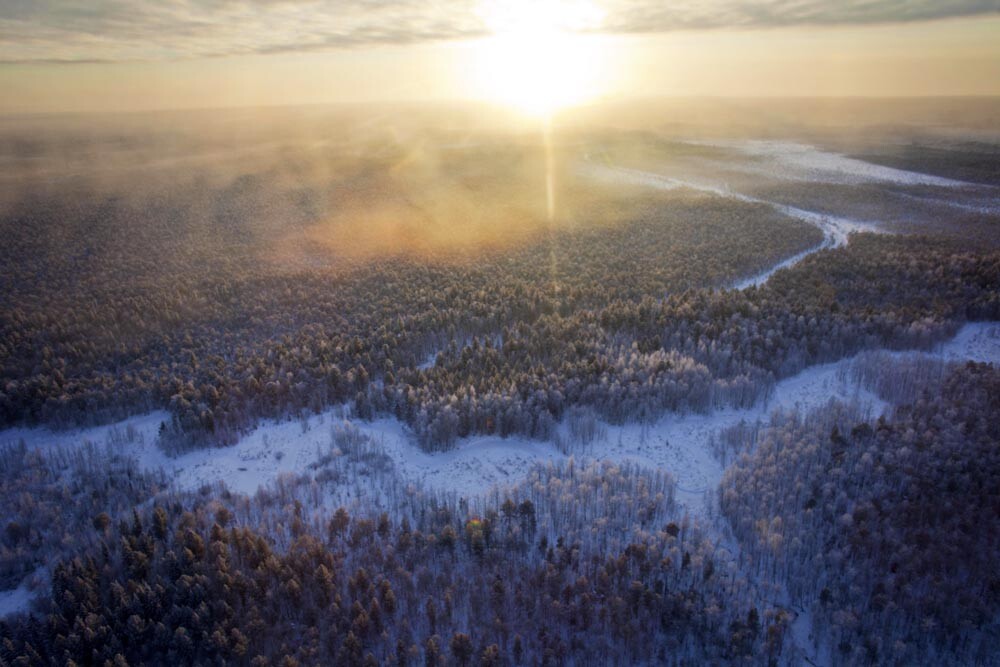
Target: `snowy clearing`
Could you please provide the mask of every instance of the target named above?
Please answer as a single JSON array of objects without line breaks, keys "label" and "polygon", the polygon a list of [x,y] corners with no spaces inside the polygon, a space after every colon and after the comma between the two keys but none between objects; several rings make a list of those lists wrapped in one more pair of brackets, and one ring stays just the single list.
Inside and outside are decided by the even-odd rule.
[{"label": "snowy clearing", "polygon": [[462,496],[470,496],[486,492],[495,485],[506,486],[520,481],[535,464],[565,458],[551,443],[515,437],[480,436],[463,439],[451,450],[432,453],[425,452],[416,445],[406,426],[396,419],[380,419],[370,422],[353,422],[356,427],[381,445],[394,462],[396,471],[407,481],[418,483],[432,490],[455,492]]},{"label": "snowy clearing", "polygon": [[13,614],[25,612],[29,610],[31,602],[35,596],[33,592],[29,589],[25,581],[17,588],[5,591],[0,591],[0,618]]},{"label": "snowy clearing", "polygon": [[87,442],[102,446],[131,429],[135,434],[133,441],[123,445],[143,469],[163,469],[179,490],[195,490],[204,485],[223,481],[231,491],[253,495],[259,487],[266,485],[284,473],[301,473],[320,456],[318,452],[329,449],[330,433],[327,428],[315,428],[331,421],[342,409],[336,408],[310,418],[308,430],[304,431],[301,420],[263,422],[252,432],[230,447],[199,449],[174,458],[167,456],[156,444],[160,422],[171,420],[170,413],[157,411],[111,425],[66,431],[55,431],[45,428],[17,428],[0,432],[0,443],[24,441],[29,447],[40,448],[79,446]]},{"label": "snowy clearing", "polygon": [[27,576],[18,587],[4,591],[0,591],[0,618],[29,611],[32,602],[39,594],[41,588],[47,586],[48,577],[46,568],[40,568],[33,573]]},{"label": "snowy clearing", "polygon": [[[846,359],[809,368],[778,383],[768,401],[749,409],[722,409],[709,414],[666,415],[654,424],[601,425],[606,436],[573,453],[577,460],[629,461],[670,472],[678,483],[678,500],[694,513],[705,511],[705,494],[717,486],[724,469],[709,447],[714,434],[740,423],[766,422],[775,410],[811,410],[836,400],[867,406],[873,418],[890,408],[884,401],[848,380],[846,371],[854,359]],[[338,406],[307,420],[266,421],[232,447],[198,450],[170,459],[155,445],[159,424],[170,416],[162,410],[107,426],[56,432],[45,428],[11,429],[0,433],[0,442],[24,441],[31,447],[77,446],[88,441],[102,446],[131,428],[135,437],[123,447],[146,469],[163,469],[179,490],[193,490],[222,481],[232,491],[251,495],[286,474],[302,474],[331,447],[331,425],[342,423],[345,410]],[[355,424],[389,455],[401,480],[438,491],[450,491],[466,497],[482,493],[495,486],[510,486],[522,480],[534,465],[567,458],[554,444],[520,438],[476,437],[463,440],[452,450],[428,454],[417,446],[405,425],[391,418]],[[1000,363],[1000,323],[969,323],[952,340],[940,346],[933,354],[945,360],[972,360]]]},{"label": "snowy clearing", "polygon": [[982,363],[1000,364],[1000,323],[992,322],[968,323],[950,340],[942,344],[935,352],[947,361],[974,361]]},{"label": "snowy clearing", "polygon": [[706,510],[705,494],[715,489],[721,480],[724,469],[711,450],[710,444],[713,437],[721,431],[744,422],[748,424],[767,421],[773,412],[797,410],[806,411],[821,407],[833,400],[856,403],[875,417],[890,407],[869,391],[859,388],[848,380],[844,371],[853,359],[846,359],[834,363],[811,367],[778,383],[769,401],[748,409],[726,408],[707,414],[667,415],[652,425],[630,424],[618,427],[608,426],[607,442],[596,444],[590,457],[618,461],[627,460],[668,471],[674,476],[678,486],[677,499],[692,512],[700,514]]},{"label": "snowy clearing", "polygon": [[823,667],[833,664],[829,645],[825,642],[819,642],[813,631],[812,612],[807,610],[800,610],[791,624],[790,629],[795,646],[802,652],[802,657],[808,664]]},{"label": "snowy clearing", "polygon": [[[712,451],[712,440],[724,429],[740,424],[766,423],[774,411],[812,410],[835,400],[865,405],[873,418],[889,409],[890,405],[847,379],[852,357],[833,363],[814,366],[777,383],[769,400],[749,409],[722,409],[709,414],[666,415],[654,424],[601,425],[602,437],[573,454],[582,464],[591,461],[631,462],[669,472],[677,482],[677,502],[694,515],[705,515],[710,510],[712,493],[722,478],[724,467]],[[264,422],[232,447],[196,450],[172,459],[155,445],[161,423],[171,416],[160,410],[107,426],[61,431],[39,428],[16,428],[0,432],[0,443],[24,442],[31,448],[77,447],[89,441],[100,446],[129,439],[118,447],[135,457],[141,468],[164,470],[178,490],[192,490],[221,482],[234,492],[251,495],[274,484],[282,475],[306,473],[331,447],[331,427],[344,422],[344,408],[339,406],[305,419]],[[466,438],[450,451],[431,453],[420,450],[406,426],[393,418],[355,424],[393,461],[393,472],[404,483],[467,497],[483,494],[496,487],[509,487],[523,480],[534,466],[569,458],[552,443],[494,436]],[[939,346],[931,355],[949,361],[971,360],[1000,364],[1000,322],[966,324],[953,339]],[[0,592],[0,617],[27,610],[36,594],[31,575],[15,589]],[[805,619],[792,631],[807,632]],[[359,491],[377,497],[377,488]],[[363,488],[369,481],[355,480]]]},{"label": "snowy clearing", "polygon": [[579,167],[579,173],[586,177],[614,184],[635,185],[650,187],[662,190],[671,190],[686,188],[740,201],[751,203],[769,203],[734,191],[710,181],[699,181],[687,179],[680,179],[653,172],[635,169],[614,165],[589,162]]},{"label": "snowy clearing", "polygon": [[830,241],[833,247],[846,246],[850,233],[861,232],[885,233],[877,223],[856,220],[809,211],[794,207],[765,202],[761,200],[761,203],[767,203],[786,215],[814,225],[820,228]]}]

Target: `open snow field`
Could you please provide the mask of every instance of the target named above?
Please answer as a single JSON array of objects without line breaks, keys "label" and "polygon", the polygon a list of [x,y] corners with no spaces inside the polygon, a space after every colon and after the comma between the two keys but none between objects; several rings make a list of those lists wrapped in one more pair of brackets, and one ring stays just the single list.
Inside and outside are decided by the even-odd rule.
[{"label": "open snow field", "polygon": [[692,144],[730,149],[751,159],[745,162],[726,165],[732,168],[788,180],[834,183],[854,185],[873,182],[900,185],[947,187],[965,187],[971,185],[962,181],[874,164],[797,142],[760,140],[744,140],[738,141],[686,142]]},{"label": "open snow field", "polygon": [[466,497],[484,493],[494,486],[506,486],[520,481],[535,464],[562,458],[562,454],[550,443],[516,437],[504,438],[497,436],[475,436],[461,440],[453,449],[442,452],[428,453],[418,448],[404,423],[394,419],[381,419],[370,422],[352,422],[360,431],[371,436],[375,442],[380,444],[392,460],[396,471],[405,481],[418,483],[430,490],[454,492]]}]

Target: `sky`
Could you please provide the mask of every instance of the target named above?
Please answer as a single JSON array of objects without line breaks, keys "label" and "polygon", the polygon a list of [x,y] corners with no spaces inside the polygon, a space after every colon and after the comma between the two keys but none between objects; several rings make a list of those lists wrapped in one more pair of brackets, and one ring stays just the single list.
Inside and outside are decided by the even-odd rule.
[{"label": "sky", "polygon": [[1000,0],[463,0],[2,0],[0,12],[0,112],[114,111],[350,102],[480,99],[536,111],[620,96],[919,96],[1000,94]]}]

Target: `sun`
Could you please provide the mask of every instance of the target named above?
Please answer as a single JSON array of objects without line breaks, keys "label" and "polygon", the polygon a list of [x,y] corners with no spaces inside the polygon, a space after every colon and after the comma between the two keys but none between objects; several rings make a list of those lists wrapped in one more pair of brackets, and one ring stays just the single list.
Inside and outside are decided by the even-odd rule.
[{"label": "sun", "polygon": [[606,60],[601,38],[594,35],[580,34],[598,27],[603,19],[603,12],[588,0],[483,0],[479,12],[491,35],[479,44],[474,84],[479,97],[512,106],[530,115],[548,116],[560,109],[582,103],[597,97],[602,92]]}]

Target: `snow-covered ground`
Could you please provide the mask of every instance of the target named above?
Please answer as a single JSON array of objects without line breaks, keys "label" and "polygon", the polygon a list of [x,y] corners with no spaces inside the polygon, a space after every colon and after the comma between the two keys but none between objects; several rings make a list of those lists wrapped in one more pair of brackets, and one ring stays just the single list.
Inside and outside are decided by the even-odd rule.
[{"label": "snow-covered ground", "polygon": [[418,447],[404,424],[394,419],[380,419],[370,422],[355,422],[354,426],[380,444],[393,461],[396,471],[407,481],[419,483],[429,489],[440,491],[452,491],[462,496],[470,496],[484,493],[495,485],[506,486],[520,481],[535,464],[564,458],[553,444],[517,437],[479,436],[463,439],[452,449],[444,452],[428,453]]},{"label": "snow-covered ground", "polygon": [[146,467],[165,469],[179,489],[191,490],[222,480],[231,491],[253,495],[259,487],[267,485],[282,475],[302,473],[330,447],[330,430],[322,427],[337,419],[333,410],[308,419],[308,428],[303,428],[302,420],[265,422],[232,447],[194,450],[176,458],[165,457],[155,445],[145,444],[139,462]]},{"label": "snow-covered ground", "polygon": [[812,625],[812,613],[808,610],[799,610],[790,626],[793,643],[801,651],[803,659],[809,664],[821,667],[832,664],[832,657],[828,643],[814,635]]},{"label": "snow-covered ground", "polygon": [[40,568],[24,579],[18,587],[4,591],[0,591],[0,619],[10,615],[28,611],[33,600],[38,596],[39,588],[44,587],[48,580],[47,569]]},{"label": "snow-covered ground", "polygon": [[686,188],[748,203],[768,203],[732,190],[726,186],[709,180],[700,180],[689,177],[681,179],[658,173],[609,164],[601,164],[594,162],[587,162],[579,167],[578,171],[582,175],[593,179],[615,184],[644,186],[662,190],[671,190]]},{"label": "snow-covered ground", "polygon": [[775,273],[780,270],[791,267],[798,263],[810,255],[818,251],[831,246],[831,239],[828,237],[818,245],[791,256],[768,269],[757,274],[752,275],[733,283],[732,287],[738,290],[742,290],[763,285]]},{"label": "snow-covered ground", "polygon": [[27,611],[34,596],[32,592],[28,587],[27,582],[23,582],[17,588],[5,591],[0,591],[0,618],[13,614]]},{"label": "snow-covered ground", "polygon": [[709,190],[709,186],[701,187],[691,184],[687,184],[680,180],[656,173],[612,165],[587,162],[579,167],[578,171],[583,176],[613,184],[624,184],[645,186],[663,190],[672,190],[687,187],[698,190],[707,191],[724,196],[730,196],[731,193],[724,192],[717,188]]},{"label": "snow-covered ground", "polygon": [[[110,441],[113,433],[123,433],[131,426],[137,437],[126,447],[144,469],[163,469],[179,490],[196,490],[204,485],[224,482],[230,490],[251,495],[284,474],[302,474],[330,448],[330,426],[342,422],[342,408],[334,408],[304,421],[265,421],[231,447],[199,449],[171,459],[155,444],[160,422],[170,417],[164,412],[155,412],[112,425],[68,431],[52,431],[46,428],[12,429],[0,433],[0,442],[24,441],[31,447],[73,447],[89,441],[100,446]],[[710,437],[719,430],[740,423],[765,419],[772,410],[816,407],[833,398],[867,400],[877,411],[884,406],[868,392],[855,392],[836,378],[842,362],[811,368],[778,384],[770,402],[748,410],[726,409],[709,414],[667,415],[653,425],[603,426],[608,436],[577,456],[578,460],[601,459],[629,461],[670,471],[678,482],[678,498],[694,511],[702,510],[702,495],[720,481],[723,469],[708,447]],[[483,493],[495,485],[508,486],[521,481],[535,464],[566,458],[553,444],[516,437],[474,437],[461,440],[454,449],[430,454],[420,449],[404,424],[392,418],[353,424],[388,453],[402,479],[438,491],[450,491],[467,496]]]},{"label": "snow-covered ground", "polygon": [[765,174],[770,177],[791,180],[855,185],[867,183],[884,183],[909,186],[966,187],[972,185],[962,181],[870,163],[862,160],[819,149],[813,146],[795,142],[763,140],[742,140],[738,141],[690,141],[689,144],[728,148],[748,157],[751,161],[726,164],[731,168]]},{"label": "snow-covered ground", "polygon": [[1000,323],[992,322],[968,323],[962,327],[955,337],[941,345],[935,352],[948,361],[973,361],[984,363],[1000,364]]},{"label": "snow-covered ground", "polygon": [[87,441],[97,444],[105,444],[114,430],[123,433],[131,426],[139,436],[147,442],[155,441],[161,423],[171,419],[170,413],[163,410],[157,410],[129,418],[113,424],[94,427],[86,427],[64,430],[53,430],[46,427],[17,427],[0,430],[0,443],[17,442],[22,439],[30,446],[43,448],[70,443],[78,444]]},{"label": "snow-covered ground", "polygon": [[885,233],[877,223],[857,220],[804,210],[800,208],[760,201],[763,203],[767,203],[773,206],[779,211],[790,217],[796,218],[814,225],[822,230],[833,247],[846,245],[849,235],[856,232],[872,232]]},{"label": "snow-covered ground", "polygon": [[974,198],[967,190],[964,200],[957,200],[953,198],[922,195],[917,195],[910,193],[896,192],[896,196],[915,201],[925,206],[942,206],[985,215],[997,215],[1000,211],[1000,188],[987,186],[980,186]]},{"label": "snow-covered ground", "polygon": [[821,407],[832,400],[853,401],[876,417],[889,408],[887,404],[869,391],[861,389],[846,379],[844,371],[852,361],[848,359],[833,363],[811,367],[776,384],[773,394],[768,401],[747,409],[726,408],[708,414],[666,415],[653,425],[630,424],[618,427],[608,426],[606,444],[595,444],[589,457],[619,461],[628,460],[669,471],[677,482],[677,500],[694,513],[701,514],[706,510],[705,494],[719,485],[724,469],[710,448],[711,439],[721,431],[744,422],[748,424],[767,421],[773,412],[797,409],[806,411]]},{"label": "snow-covered ground", "polygon": [[112,425],[56,432],[46,428],[16,428],[0,432],[0,443],[23,441],[30,447],[42,448],[78,446],[87,442],[101,446],[112,440],[115,433],[122,434],[131,426],[136,435],[134,441],[125,445],[127,451],[146,469],[163,469],[179,490],[195,490],[203,485],[223,481],[231,491],[250,494],[285,473],[302,473],[330,446],[330,430],[321,426],[333,422],[341,410],[336,408],[308,419],[309,428],[304,430],[302,420],[284,421],[265,421],[231,447],[200,449],[173,458],[166,455],[156,444],[160,423],[171,419],[168,412],[158,411],[128,419]]}]

